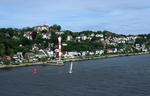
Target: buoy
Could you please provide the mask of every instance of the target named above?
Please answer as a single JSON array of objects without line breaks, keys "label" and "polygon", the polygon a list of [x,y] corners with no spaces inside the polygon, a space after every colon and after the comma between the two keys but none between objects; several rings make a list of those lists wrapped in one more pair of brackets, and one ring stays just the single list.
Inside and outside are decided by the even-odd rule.
[{"label": "buoy", "polygon": [[34,69],[34,75],[36,75],[37,71],[36,73],[36,69]]}]

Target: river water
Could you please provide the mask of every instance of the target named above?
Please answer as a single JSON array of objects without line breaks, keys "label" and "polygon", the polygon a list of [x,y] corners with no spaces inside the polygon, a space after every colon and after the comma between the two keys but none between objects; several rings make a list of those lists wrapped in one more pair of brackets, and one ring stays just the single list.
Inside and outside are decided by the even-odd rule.
[{"label": "river water", "polygon": [[[73,62],[73,73],[71,74],[68,73],[70,65],[69,61],[63,67],[51,66],[36,66],[24,67],[8,69],[0,69],[0,96],[150,96],[150,55],[141,55],[137,56],[119,57],[94,60],[83,61]],[[34,76],[33,72],[36,67],[38,73]]]}]

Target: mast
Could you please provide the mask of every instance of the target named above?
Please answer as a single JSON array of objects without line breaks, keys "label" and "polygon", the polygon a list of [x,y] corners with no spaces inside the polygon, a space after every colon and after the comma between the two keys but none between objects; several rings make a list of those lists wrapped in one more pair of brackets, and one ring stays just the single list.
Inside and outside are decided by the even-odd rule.
[{"label": "mast", "polygon": [[73,73],[72,72],[73,63],[71,62],[69,73]]}]

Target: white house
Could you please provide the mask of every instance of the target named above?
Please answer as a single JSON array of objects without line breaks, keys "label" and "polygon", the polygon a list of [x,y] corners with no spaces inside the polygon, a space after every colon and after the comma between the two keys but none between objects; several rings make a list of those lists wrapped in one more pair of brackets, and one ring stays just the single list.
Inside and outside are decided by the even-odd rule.
[{"label": "white house", "polygon": [[72,40],[72,36],[70,35],[67,36],[67,41],[71,41]]},{"label": "white house", "polygon": [[68,52],[68,53],[67,57],[72,58],[76,58],[74,57],[79,56],[82,55],[78,52]]},{"label": "white house", "polygon": [[89,52],[89,55],[94,55],[94,52]]},{"label": "white house", "polygon": [[102,39],[103,35],[104,34],[96,34],[95,37],[101,37]]},{"label": "white house", "polygon": [[140,44],[136,44],[135,47],[137,50],[141,50]]},{"label": "white house", "polygon": [[89,36],[94,37],[96,35],[93,33]]},{"label": "white house", "polygon": [[86,51],[82,51],[81,54],[81,56],[86,56],[87,54],[87,52]]},{"label": "white house", "polygon": [[57,35],[61,35],[65,33],[63,32],[55,32]]},{"label": "white house", "polygon": [[91,37],[87,37],[88,40],[91,40],[93,38]]},{"label": "white house", "polygon": [[107,51],[107,53],[113,53],[113,49],[112,48],[108,48]]},{"label": "white house", "polygon": [[84,35],[82,36],[81,37],[82,40],[87,40],[87,36]]},{"label": "white house", "polygon": [[46,39],[50,39],[51,35],[49,32],[45,32],[47,33],[42,33],[42,34],[43,37],[41,38]]},{"label": "white house", "polygon": [[32,32],[28,32],[24,34],[24,37],[28,38],[28,39],[32,40]]},{"label": "white house", "polygon": [[148,51],[146,47],[145,48],[145,44],[142,44],[142,50],[143,52],[147,52]]},{"label": "white house", "polygon": [[46,52],[49,58],[50,57],[54,57],[54,52],[52,51],[47,50]]},{"label": "white house", "polygon": [[100,55],[104,53],[104,50],[96,50],[95,53],[95,55]]},{"label": "white house", "polygon": [[41,49],[38,51],[37,52],[35,55],[35,57],[42,58],[43,57],[47,57],[46,51],[45,53],[44,50]]},{"label": "white house", "polygon": [[107,53],[117,53],[117,48],[108,48],[107,51]]}]

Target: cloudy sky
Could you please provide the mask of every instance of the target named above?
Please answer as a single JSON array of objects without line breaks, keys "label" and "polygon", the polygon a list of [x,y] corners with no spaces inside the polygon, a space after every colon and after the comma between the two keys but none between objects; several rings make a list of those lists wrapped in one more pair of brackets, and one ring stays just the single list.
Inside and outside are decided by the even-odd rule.
[{"label": "cloudy sky", "polygon": [[108,30],[116,33],[123,34],[139,34],[150,33],[150,0],[0,0],[0,27],[15,27],[20,28],[30,26],[40,25],[45,24],[50,25],[57,24],[61,25],[63,30],[70,30],[74,31],[91,30],[95,31],[100,30]]}]

